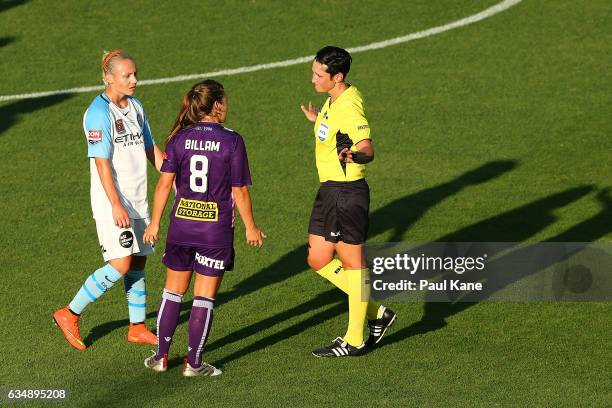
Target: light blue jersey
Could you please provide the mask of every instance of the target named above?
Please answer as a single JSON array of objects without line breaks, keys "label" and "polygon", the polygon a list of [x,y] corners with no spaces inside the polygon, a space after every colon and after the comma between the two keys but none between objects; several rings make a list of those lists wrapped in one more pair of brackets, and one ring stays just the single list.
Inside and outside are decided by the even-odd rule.
[{"label": "light blue jersey", "polygon": [[91,181],[91,204],[94,218],[102,220],[107,219],[112,220],[112,207],[102,186],[95,162],[95,157],[108,159],[111,165],[114,183],[122,203],[130,218],[137,219],[149,218],[147,195],[147,160],[145,150],[154,146],[154,142],[143,106],[136,98],[128,97],[128,104],[126,108],[120,108],[110,101],[107,95],[103,93],[97,96],[84,114],[83,123],[84,130],[88,143],[88,155],[90,159]]}]

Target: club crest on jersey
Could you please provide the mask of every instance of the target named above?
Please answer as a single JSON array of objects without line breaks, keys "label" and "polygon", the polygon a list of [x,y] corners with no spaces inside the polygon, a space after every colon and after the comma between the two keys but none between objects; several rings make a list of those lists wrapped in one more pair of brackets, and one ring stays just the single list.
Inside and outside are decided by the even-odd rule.
[{"label": "club crest on jersey", "polygon": [[87,137],[88,141],[90,144],[94,144],[100,142],[102,139],[102,131],[100,130],[88,130],[88,134]]},{"label": "club crest on jersey", "polygon": [[125,133],[125,127],[123,121],[123,119],[117,119],[115,122],[115,127],[118,133],[123,134],[121,133]]}]

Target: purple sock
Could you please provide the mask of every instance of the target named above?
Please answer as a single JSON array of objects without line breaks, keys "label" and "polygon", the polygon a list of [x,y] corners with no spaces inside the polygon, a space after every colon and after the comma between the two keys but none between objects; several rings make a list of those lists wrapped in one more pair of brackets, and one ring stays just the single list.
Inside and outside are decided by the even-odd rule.
[{"label": "purple sock", "polygon": [[189,337],[188,360],[189,364],[193,367],[200,367],[202,362],[202,354],[203,348],[206,343],[212,325],[214,300],[205,297],[195,296],[192,307],[189,320]]},{"label": "purple sock", "polygon": [[162,296],[162,302],[158,311],[157,326],[157,335],[158,341],[156,359],[159,360],[165,355],[167,355],[171,344],[174,333],[178,323],[180,308],[183,296],[164,289]]}]

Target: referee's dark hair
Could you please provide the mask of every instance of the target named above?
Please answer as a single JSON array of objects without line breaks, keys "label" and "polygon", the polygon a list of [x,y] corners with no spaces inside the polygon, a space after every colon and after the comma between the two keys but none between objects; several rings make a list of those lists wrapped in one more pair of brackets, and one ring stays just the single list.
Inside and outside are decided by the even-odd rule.
[{"label": "referee's dark hair", "polygon": [[345,79],[349,72],[352,60],[351,55],[344,49],[333,46],[325,46],[316,53],[315,60],[319,63],[327,66],[327,71],[332,77],[338,73],[342,73]]}]

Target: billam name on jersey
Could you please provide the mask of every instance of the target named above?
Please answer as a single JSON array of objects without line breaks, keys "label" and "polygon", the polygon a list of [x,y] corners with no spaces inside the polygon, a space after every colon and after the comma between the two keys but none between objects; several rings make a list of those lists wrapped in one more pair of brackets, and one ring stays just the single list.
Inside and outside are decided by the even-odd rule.
[{"label": "billam name on jersey", "polygon": [[199,140],[185,139],[185,149],[191,150],[206,151],[220,151],[220,142],[216,141],[218,142],[208,140],[204,141],[203,140]]}]

